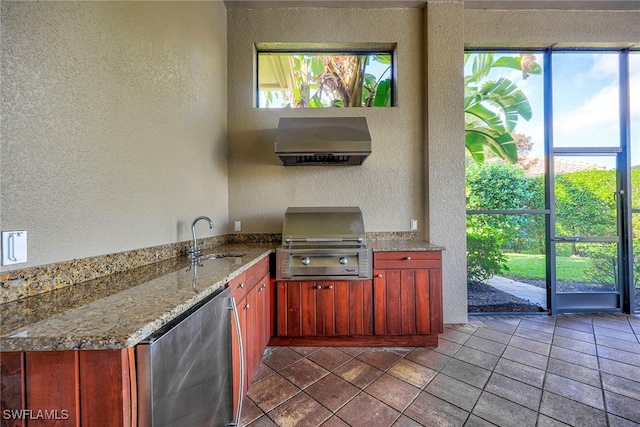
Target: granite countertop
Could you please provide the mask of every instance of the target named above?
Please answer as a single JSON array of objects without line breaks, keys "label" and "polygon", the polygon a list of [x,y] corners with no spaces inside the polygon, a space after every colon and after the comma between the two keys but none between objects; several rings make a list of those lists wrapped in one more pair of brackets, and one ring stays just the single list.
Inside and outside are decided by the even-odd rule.
[{"label": "granite countertop", "polygon": [[141,267],[8,303],[2,305],[2,321],[0,325],[0,351],[94,349],[121,349],[133,346],[219,289],[226,283],[272,253],[276,244],[243,244],[221,245],[204,253],[238,253],[244,256],[204,260],[202,266],[197,267],[194,287],[194,269],[187,271],[190,263],[186,257],[175,258]]},{"label": "granite countertop", "polygon": [[[132,347],[218,290],[227,282],[248,269],[274,251],[279,243],[235,243],[218,246],[205,252],[205,255],[213,253],[242,254],[242,257],[230,257],[203,261],[203,266],[196,267],[194,288],[194,269],[188,270],[189,264],[187,257],[178,257],[136,268],[3,304],[0,326],[0,351],[72,350],[77,349],[119,349]],[[366,243],[374,252],[391,251],[439,251],[445,248],[424,241],[395,238],[369,238]]]}]

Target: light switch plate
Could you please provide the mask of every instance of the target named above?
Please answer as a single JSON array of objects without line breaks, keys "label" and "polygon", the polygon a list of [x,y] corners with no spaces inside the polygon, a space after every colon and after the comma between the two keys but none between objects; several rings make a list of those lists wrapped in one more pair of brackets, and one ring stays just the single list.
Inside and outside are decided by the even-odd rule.
[{"label": "light switch plate", "polygon": [[234,220],[234,231],[237,232],[241,231],[241,221],[237,220]]},{"label": "light switch plate", "polygon": [[2,265],[9,265],[27,262],[27,233],[24,229],[20,231],[12,231],[2,232]]},{"label": "light switch plate", "polygon": [[413,231],[418,229],[418,220],[416,219],[412,219],[410,222],[410,230],[412,230]]}]

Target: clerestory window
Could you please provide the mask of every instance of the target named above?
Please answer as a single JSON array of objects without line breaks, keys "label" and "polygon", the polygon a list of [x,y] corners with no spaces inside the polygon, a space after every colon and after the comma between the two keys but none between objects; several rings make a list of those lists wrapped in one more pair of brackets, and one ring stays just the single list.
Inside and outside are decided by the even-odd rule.
[{"label": "clerestory window", "polygon": [[387,51],[346,52],[342,51],[258,51],[257,61],[258,71],[258,79],[257,104],[258,108],[317,108],[340,107],[390,107],[394,105],[394,73],[393,52]]}]

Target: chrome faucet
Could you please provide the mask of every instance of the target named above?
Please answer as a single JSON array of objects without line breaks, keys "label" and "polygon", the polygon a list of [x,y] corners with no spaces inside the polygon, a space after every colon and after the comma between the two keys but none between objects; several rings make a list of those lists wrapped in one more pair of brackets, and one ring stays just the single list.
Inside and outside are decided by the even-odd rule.
[{"label": "chrome faucet", "polygon": [[202,251],[200,246],[197,241],[196,233],[195,228],[197,222],[201,220],[206,220],[209,224],[209,228],[212,229],[214,228],[213,221],[212,223],[211,219],[205,216],[200,216],[195,218],[191,225],[193,242],[192,245],[188,247],[188,256],[192,262],[198,262],[200,257],[202,256]]}]

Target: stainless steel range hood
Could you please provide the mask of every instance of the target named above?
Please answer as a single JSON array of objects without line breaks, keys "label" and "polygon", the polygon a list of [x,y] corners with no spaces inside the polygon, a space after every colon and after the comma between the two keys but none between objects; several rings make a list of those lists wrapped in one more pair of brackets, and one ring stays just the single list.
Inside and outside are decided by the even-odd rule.
[{"label": "stainless steel range hood", "polygon": [[280,118],[275,141],[275,152],[280,158],[285,166],[316,165],[361,165],[371,152],[371,139],[365,117],[332,117],[330,118]]}]

